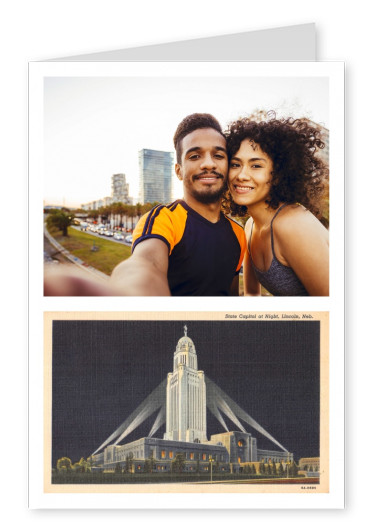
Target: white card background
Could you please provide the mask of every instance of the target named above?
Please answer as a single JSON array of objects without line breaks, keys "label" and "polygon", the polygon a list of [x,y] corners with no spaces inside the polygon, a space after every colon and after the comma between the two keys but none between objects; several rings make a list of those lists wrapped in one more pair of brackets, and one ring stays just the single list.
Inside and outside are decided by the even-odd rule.
[{"label": "white card background", "polygon": [[[318,101],[322,114],[317,110],[318,121],[327,123],[330,131],[331,242],[330,255],[331,272],[330,285],[330,297],[288,298],[257,298],[241,297],[234,300],[223,298],[210,299],[184,298],[99,298],[51,298],[42,296],[42,262],[38,259],[30,261],[30,275],[34,280],[30,287],[30,306],[38,310],[30,314],[30,326],[35,332],[30,341],[30,452],[32,457],[30,471],[30,498],[32,507],[93,507],[93,501],[87,495],[43,494],[40,471],[44,468],[36,453],[42,442],[43,427],[43,388],[42,384],[43,364],[43,338],[41,320],[43,311],[80,311],[91,310],[108,311],[141,310],[167,311],[198,310],[203,303],[206,311],[221,310],[226,313],[232,309],[246,312],[251,310],[271,312],[280,311],[330,311],[330,357],[332,369],[330,383],[330,411],[336,411],[337,415],[330,415],[331,456],[337,456],[330,464],[330,492],[326,495],[309,494],[305,496],[285,494],[271,498],[269,494],[234,498],[228,504],[215,495],[208,494],[204,497],[184,495],[185,502],[190,508],[223,507],[259,508],[264,507],[316,507],[337,508],[343,505],[343,458],[342,454],[343,432],[343,277],[343,206],[344,197],[343,174],[343,66],[339,63],[291,62],[259,62],[255,63],[237,62],[166,62],[45,62],[30,64],[30,205],[42,205],[30,211],[30,225],[43,226],[42,211],[43,185],[40,178],[46,167],[46,145],[43,140],[48,117],[44,113],[45,79],[78,77],[86,80],[84,86],[88,88],[92,79],[107,78],[143,79],[146,75],[150,87],[156,86],[158,80],[178,78],[197,81],[193,83],[194,88],[203,78],[207,85],[213,77],[215,84],[225,87],[234,80],[236,89],[261,83],[261,87],[277,86],[278,97],[295,100],[291,88],[299,83],[304,87],[301,98],[306,104]],[[106,494],[100,500],[96,494],[95,503],[97,507],[122,508],[121,497]],[[147,497],[134,495],[131,500],[134,507],[156,507],[155,502]],[[174,496],[158,494],[158,506],[168,507],[181,506]],[[36,258],[43,255],[40,236],[36,233],[29,236]],[[164,105],[158,123],[168,111]],[[54,157],[60,160],[59,148]],[[179,98],[178,91],[177,102],[180,111]],[[114,80],[110,85],[113,93]],[[71,99],[75,92],[69,91]],[[64,121],[69,115],[64,112]],[[200,92],[204,100],[203,87]],[[279,91],[286,93],[280,96]]]}]

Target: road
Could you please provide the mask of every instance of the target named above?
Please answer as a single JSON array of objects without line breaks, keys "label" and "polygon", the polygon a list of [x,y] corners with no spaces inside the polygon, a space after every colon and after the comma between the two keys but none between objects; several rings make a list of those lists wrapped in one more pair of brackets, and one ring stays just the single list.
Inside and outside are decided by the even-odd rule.
[{"label": "road", "polygon": [[[131,246],[131,244],[121,240],[120,241],[115,239],[114,237],[104,236],[106,235],[101,235],[97,233],[87,230],[86,233],[92,235],[96,237],[101,238],[108,240],[110,240],[116,243],[122,244],[127,246]],[[81,227],[72,225],[72,229],[73,228],[76,230],[81,231]],[[129,233],[125,234],[128,235],[129,235]]]}]

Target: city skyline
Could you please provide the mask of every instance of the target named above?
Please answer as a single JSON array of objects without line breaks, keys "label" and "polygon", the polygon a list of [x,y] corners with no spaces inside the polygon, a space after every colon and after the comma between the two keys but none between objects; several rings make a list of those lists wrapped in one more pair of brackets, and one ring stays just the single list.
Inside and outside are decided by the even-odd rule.
[{"label": "city skyline", "polygon": [[[124,173],[130,186],[129,195],[137,201],[140,193],[139,186],[138,154],[141,149],[174,152],[172,138],[178,124],[185,116],[194,112],[207,112],[216,116],[224,129],[230,121],[260,109],[277,111],[277,116],[307,117],[329,129],[329,85],[327,77],[254,77],[247,77],[153,77],[77,77],[46,77],[44,83],[44,203],[76,207],[108,195],[108,180],[112,174]],[[173,198],[182,197],[182,185],[176,177],[173,181]]]}]

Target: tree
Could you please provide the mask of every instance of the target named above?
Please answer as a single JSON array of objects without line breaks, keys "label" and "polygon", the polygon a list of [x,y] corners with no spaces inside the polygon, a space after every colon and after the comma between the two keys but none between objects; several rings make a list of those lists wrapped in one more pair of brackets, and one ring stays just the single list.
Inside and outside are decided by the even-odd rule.
[{"label": "tree", "polygon": [[135,207],[136,212],[136,216],[139,218],[142,214],[143,213],[142,206],[140,203],[138,203],[135,205],[136,209]]},{"label": "tree", "polygon": [[126,473],[132,473],[132,472],[134,461],[133,453],[131,451],[126,457],[124,470],[125,470]]},{"label": "tree", "polygon": [[172,471],[175,472],[182,473],[184,469],[185,465],[185,459],[184,454],[178,452],[172,462]]},{"label": "tree", "polygon": [[70,458],[66,457],[63,457],[57,460],[57,470],[60,472],[64,472],[71,471],[72,469],[72,463]]},{"label": "tree", "polygon": [[147,473],[152,473],[154,469],[156,461],[152,454],[148,459],[145,460],[144,468],[144,472]]},{"label": "tree", "polygon": [[295,461],[293,461],[290,466],[289,469],[289,475],[292,477],[296,477],[298,474],[298,470],[299,470],[297,465],[296,465]]},{"label": "tree", "polygon": [[98,209],[90,209],[88,213],[88,218],[90,218],[94,220],[95,221],[97,221],[98,215],[99,217],[99,213]]},{"label": "tree", "polygon": [[72,467],[75,472],[87,472],[91,471],[91,460],[86,460],[82,457],[77,463],[74,463],[74,465]]},{"label": "tree", "polygon": [[63,211],[57,210],[50,214],[47,218],[47,228],[56,228],[62,231],[64,237],[68,235],[68,227],[72,225],[73,223],[74,216]]},{"label": "tree", "polygon": [[127,205],[127,212],[128,216],[131,218],[131,229],[133,232],[134,228],[134,218],[136,215],[136,206],[134,205]]},{"label": "tree", "polygon": [[152,471],[151,462],[150,464],[150,459],[146,459],[144,463],[144,470],[143,468],[144,473],[151,473]]},{"label": "tree", "polygon": [[107,222],[109,215],[110,217],[111,211],[111,207],[109,206],[101,206],[97,211],[97,215],[96,217],[100,216],[101,220],[101,223]]},{"label": "tree", "polygon": [[121,226],[122,224],[122,218],[126,213],[126,206],[124,203],[120,202],[114,202],[116,203],[112,203],[109,207],[103,207],[109,209],[108,211],[111,216],[111,225],[112,227],[117,226]]},{"label": "tree", "polygon": [[118,474],[122,473],[122,468],[120,464],[121,463],[116,463],[114,472],[116,473],[114,474]]},{"label": "tree", "polygon": [[199,476],[200,470],[200,463],[199,454],[197,454],[196,465],[196,472]]}]

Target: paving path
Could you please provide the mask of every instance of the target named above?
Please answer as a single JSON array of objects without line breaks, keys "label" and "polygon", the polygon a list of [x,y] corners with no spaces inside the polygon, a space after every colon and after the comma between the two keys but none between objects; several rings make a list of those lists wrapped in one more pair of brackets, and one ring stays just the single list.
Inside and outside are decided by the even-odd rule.
[{"label": "paving path", "polygon": [[58,265],[61,263],[72,263],[78,267],[93,274],[95,276],[103,278],[108,278],[109,276],[102,272],[89,265],[85,264],[81,259],[73,255],[56,241],[49,233],[46,227],[44,227],[44,264],[53,264]]}]

